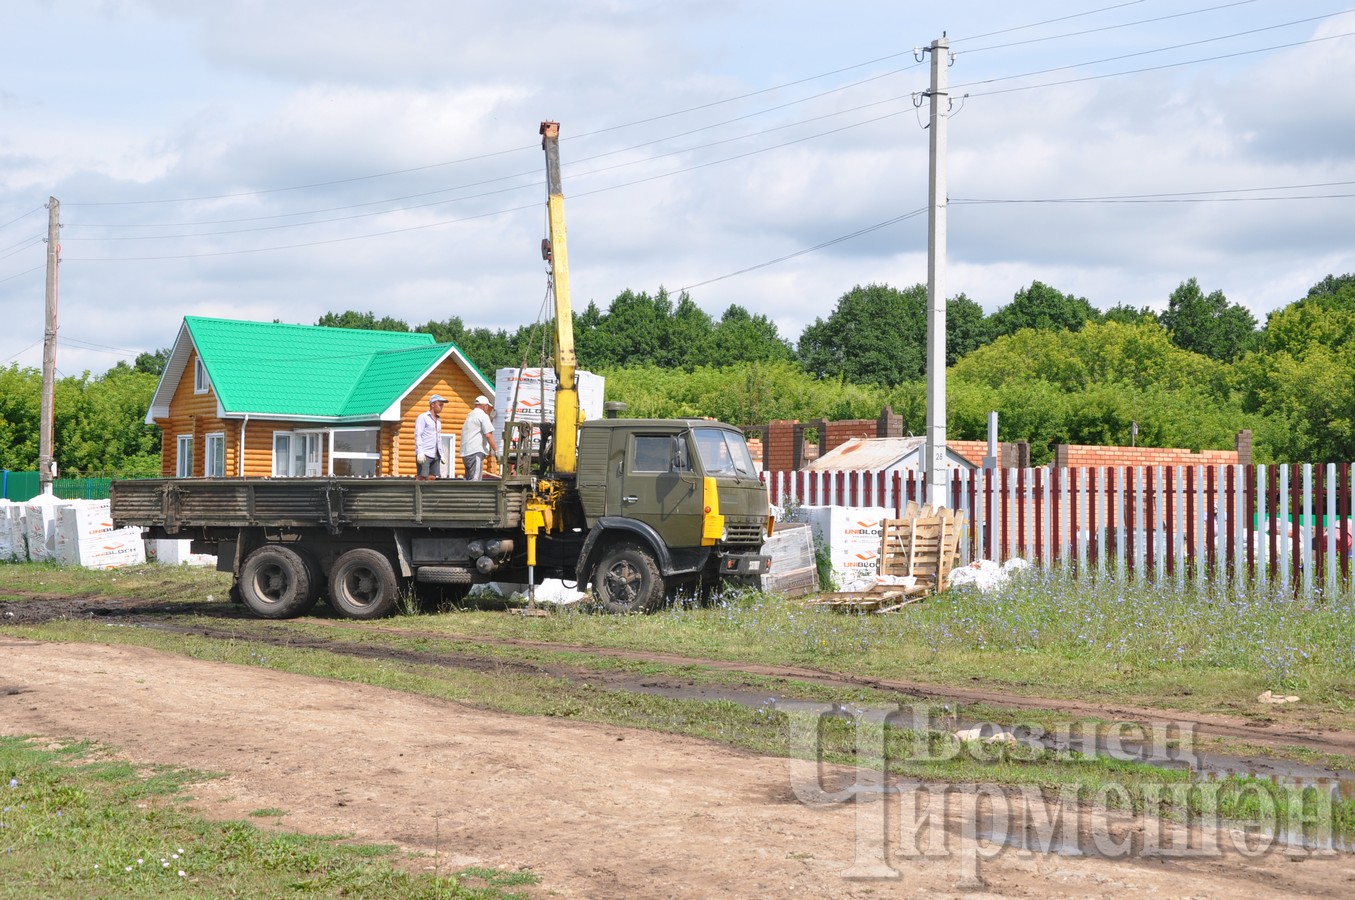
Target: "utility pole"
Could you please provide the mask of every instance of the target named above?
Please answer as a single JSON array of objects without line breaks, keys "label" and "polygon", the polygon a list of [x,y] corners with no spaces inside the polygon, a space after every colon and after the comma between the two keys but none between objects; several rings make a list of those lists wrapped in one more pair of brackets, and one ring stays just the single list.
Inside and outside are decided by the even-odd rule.
[{"label": "utility pole", "polygon": [[949,62],[948,39],[944,35],[928,48],[931,55],[931,74],[929,126],[930,133],[927,355],[927,410],[925,454],[926,462],[926,501],[934,506],[948,506],[948,482],[946,420],[946,319],[944,269],[946,253],[946,128],[949,105],[946,80]]},{"label": "utility pole", "polygon": [[59,256],[59,201],[54,197],[49,197],[49,219],[47,243],[47,260],[45,302],[45,319],[41,405],[40,414],[39,481],[41,493],[51,493],[55,472],[53,449],[54,427],[54,393],[57,328],[57,295]]}]

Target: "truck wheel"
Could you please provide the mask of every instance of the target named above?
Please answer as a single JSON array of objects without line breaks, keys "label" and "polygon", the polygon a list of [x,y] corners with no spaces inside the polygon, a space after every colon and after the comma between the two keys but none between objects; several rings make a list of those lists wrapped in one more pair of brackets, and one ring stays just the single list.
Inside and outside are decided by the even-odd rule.
[{"label": "truck wheel", "polygon": [[634,544],[622,543],[611,547],[605,551],[594,573],[593,585],[599,599],[608,611],[614,613],[648,612],[659,608],[664,600],[664,584],[656,562],[648,550]]},{"label": "truck wheel", "polygon": [[366,620],[385,617],[393,611],[398,600],[399,584],[390,560],[381,552],[368,548],[356,548],[343,553],[334,563],[329,577],[329,601],[336,611],[349,618]]},{"label": "truck wheel", "polygon": [[281,545],[266,545],[255,550],[248,556],[242,568],[238,584],[240,597],[246,606],[257,616],[270,619],[289,618],[304,615],[312,609],[318,597],[312,587],[310,570],[306,563],[295,551]]}]

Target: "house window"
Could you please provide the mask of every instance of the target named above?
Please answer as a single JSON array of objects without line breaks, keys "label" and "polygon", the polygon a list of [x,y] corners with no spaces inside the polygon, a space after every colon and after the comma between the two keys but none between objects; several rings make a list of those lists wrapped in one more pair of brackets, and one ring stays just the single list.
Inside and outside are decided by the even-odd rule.
[{"label": "house window", "polygon": [[225,433],[208,433],[205,437],[205,446],[204,475],[210,477],[222,477],[225,473]]},{"label": "house window", "polygon": [[302,432],[281,431],[273,433],[273,475],[279,477],[321,476],[322,450],[321,433],[313,432]]},{"label": "house window", "polygon": [[292,456],[293,436],[292,432],[273,432],[273,455],[272,474],[276,477],[286,477],[294,474],[292,467]]},{"label": "house window", "polygon": [[194,391],[195,394],[202,394],[207,392],[210,386],[210,380],[201,358],[195,358]]},{"label": "house window", "polygon": [[380,460],[379,442],[379,429],[373,428],[364,429],[335,429],[330,432],[330,474],[335,475],[365,477],[375,477]]},{"label": "house window", "polygon": [[193,477],[193,435],[179,435],[176,439],[176,477],[184,478]]}]

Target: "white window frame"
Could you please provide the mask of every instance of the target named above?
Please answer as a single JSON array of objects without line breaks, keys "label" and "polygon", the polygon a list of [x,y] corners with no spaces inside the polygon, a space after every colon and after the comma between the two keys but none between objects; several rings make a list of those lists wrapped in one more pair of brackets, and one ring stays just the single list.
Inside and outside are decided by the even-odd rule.
[{"label": "white window frame", "polygon": [[[273,431],[273,453],[272,472],[274,477],[321,477],[322,441],[326,432],[312,430]],[[281,445],[285,445],[285,449],[280,450]]]},{"label": "white window frame", "polygon": [[274,431],[272,435],[272,461],[271,472],[274,477],[289,477],[293,475],[293,448],[295,437],[293,431]]},{"label": "white window frame", "polygon": [[226,445],[224,432],[215,432],[204,435],[204,477],[225,477],[225,465]]},{"label": "white window frame", "polygon": [[176,477],[183,478],[193,477],[193,436],[189,434],[176,436]]},{"label": "white window frame", "polygon": [[[377,427],[331,428],[328,433],[329,464],[327,474],[334,475],[334,466],[336,459],[342,459],[372,461],[374,474],[379,474],[381,457],[380,450],[380,435],[381,429]],[[358,433],[369,432],[373,434],[374,451],[349,451],[336,449],[335,435],[343,433]]]},{"label": "white window frame", "polygon": [[207,393],[211,385],[210,379],[206,369],[200,357],[195,357],[194,390],[194,394],[203,394]]}]

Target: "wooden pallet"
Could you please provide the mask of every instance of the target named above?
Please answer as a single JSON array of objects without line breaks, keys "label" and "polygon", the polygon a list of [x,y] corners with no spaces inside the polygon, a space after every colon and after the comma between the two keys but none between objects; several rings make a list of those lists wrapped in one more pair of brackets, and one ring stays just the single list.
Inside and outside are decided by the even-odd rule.
[{"label": "wooden pallet", "polygon": [[807,605],[813,608],[822,608],[837,612],[868,613],[885,613],[892,612],[923,598],[928,589],[920,586],[876,585],[866,591],[854,592],[836,592],[826,593],[808,601]]},{"label": "wooden pallet", "polygon": [[912,576],[931,593],[944,592],[950,571],[959,563],[959,546],[966,520],[964,512],[941,507],[930,509],[919,508],[916,503],[910,503],[903,518],[886,520],[882,524],[882,545],[880,557],[880,574],[884,576]]}]

